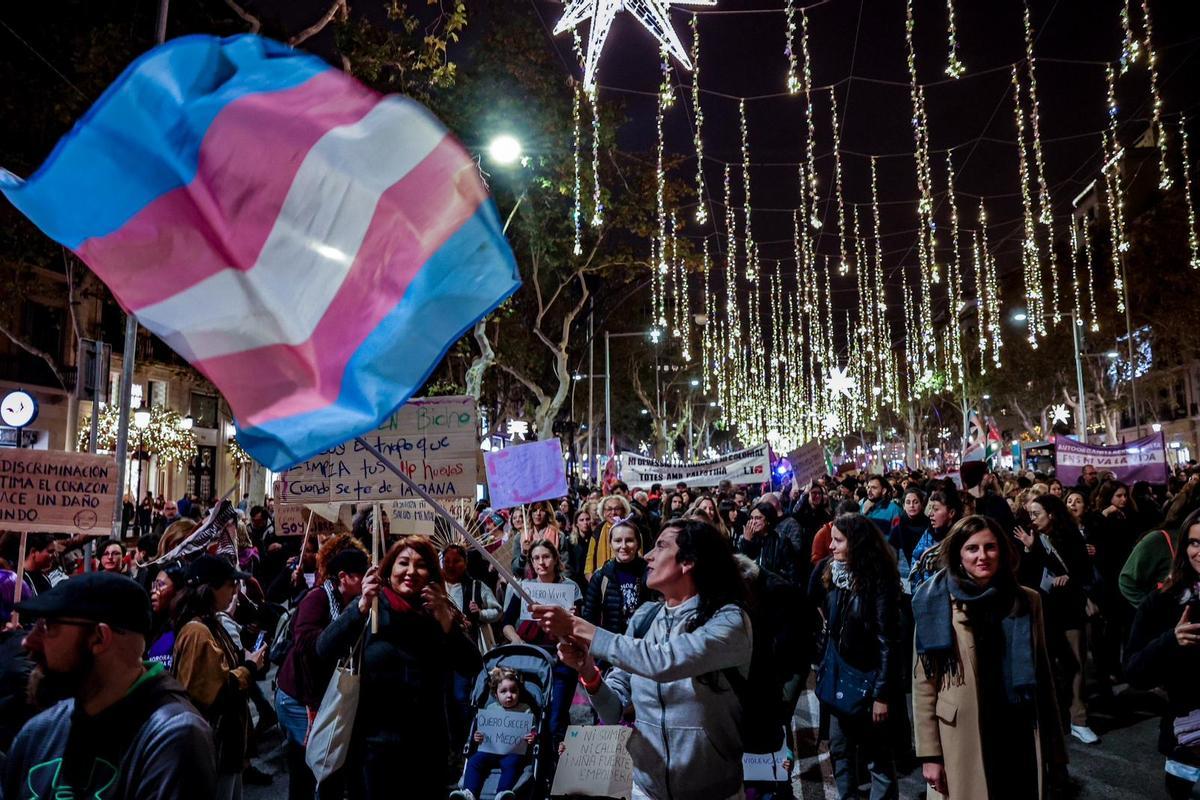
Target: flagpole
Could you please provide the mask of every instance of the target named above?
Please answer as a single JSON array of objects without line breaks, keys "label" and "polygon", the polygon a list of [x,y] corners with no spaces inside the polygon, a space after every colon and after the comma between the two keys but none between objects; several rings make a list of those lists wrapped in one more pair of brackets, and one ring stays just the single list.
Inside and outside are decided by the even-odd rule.
[{"label": "flagpole", "polygon": [[492,553],[432,496],[362,437],[356,437],[356,441],[408,487],[432,507],[434,511],[444,518],[458,534],[490,564],[495,568],[502,579],[511,587],[513,591],[530,605],[536,604],[534,599],[525,591],[507,566],[501,564]]}]

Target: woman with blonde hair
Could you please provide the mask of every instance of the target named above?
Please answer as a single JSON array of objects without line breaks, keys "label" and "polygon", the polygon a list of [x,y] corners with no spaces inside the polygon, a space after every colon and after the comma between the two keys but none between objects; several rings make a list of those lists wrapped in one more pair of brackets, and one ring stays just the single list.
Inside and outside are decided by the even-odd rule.
[{"label": "woman with blonde hair", "polygon": [[705,520],[718,529],[727,538],[731,538],[729,530],[720,513],[717,502],[713,496],[705,494],[696,498],[683,516],[689,518]]},{"label": "woman with blonde hair", "polygon": [[631,504],[624,496],[613,494],[603,498],[599,505],[599,515],[602,525],[599,535],[589,544],[585,565],[585,576],[589,581],[591,576],[613,557],[609,536],[611,528],[618,521],[628,519],[632,512]]},{"label": "woman with blonde hair", "polygon": [[558,549],[562,538],[561,532],[557,524],[553,509],[549,501],[542,501],[528,506],[524,523],[520,528],[514,528],[514,532],[519,535],[518,546],[514,547],[511,567],[514,574],[519,577],[527,571],[530,549],[535,542],[550,541]]}]

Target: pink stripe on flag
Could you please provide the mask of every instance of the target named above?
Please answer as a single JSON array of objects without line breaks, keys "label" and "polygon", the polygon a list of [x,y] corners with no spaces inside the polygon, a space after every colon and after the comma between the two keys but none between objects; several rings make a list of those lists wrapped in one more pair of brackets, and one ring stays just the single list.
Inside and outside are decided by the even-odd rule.
[{"label": "pink stripe on flag", "polygon": [[77,250],[127,309],[135,310],[154,304],[227,268],[246,271],[253,267],[277,219],[296,174],[310,149],[333,128],[357,122],[379,102],[380,96],[338,70],[330,69],[289,90],[251,94],[233,101],[214,118],[201,143],[197,172],[192,181],[153,200],[112,234],[87,241]]},{"label": "pink stripe on flag", "polygon": [[455,140],[447,135],[419,165],[383,193],[350,271],[309,340],[297,345],[272,345],[196,362],[194,366],[221,388],[241,426],[249,427],[328,406],[338,398],[346,365],[359,346],[401,300],[421,267],[477,210],[487,197],[475,163]]}]

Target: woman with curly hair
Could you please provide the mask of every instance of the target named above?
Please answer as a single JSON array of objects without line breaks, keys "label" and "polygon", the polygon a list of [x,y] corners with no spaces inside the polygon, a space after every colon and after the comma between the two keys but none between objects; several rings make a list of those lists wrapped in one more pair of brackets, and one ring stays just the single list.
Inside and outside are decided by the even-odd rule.
[{"label": "woman with curly hair", "polygon": [[[695,518],[668,522],[647,554],[647,587],[662,594],[664,602],[646,605],[631,619],[630,628],[643,636],[623,635],[608,631],[555,606],[535,606],[532,612],[545,631],[559,639],[559,660],[579,671],[579,680],[589,694],[594,708],[605,724],[617,724],[630,707],[635,711],[635,728],[627,746],[633,761],[633,797],[684,800],[723,800],[743,797],[742,739],[739,724],[743,708],[729,681],[730,671],[737,671],[743,680],[747,677],[751,659],[750,621],[742,606],[745,588],[729,541],[711,525]],[[614,666],[603,677],[595,664],[598,658]]]},{"label": "woman with curly hair", "polygon": [[529,572],[529,556],[532,545],[537,542],[550,541],[557,550],[561,547],[563,537],[557,523],[552,506],[547,500],[529,505],[525,522],[521,528],[514,529],[514,533],[520,535],[517,544],[513,549],[511,567],[513,574],[519,577]]},{"label": "woman with curly hair", "polygon": [[[317,639],[316,652],[321,659],[337,659],[348,655],[361,640],[362,664],[360,697],[344,774],[353,787],[350,796],[370,800],[396,797],[396,776],[403,775],[408,798],[432,798],[445,795],[448,776],[445,769],[449,740],[445,708],[447,686],[452,673],[476,675],[482,666],[481,655],[466,633],[463,619],[443,587],[437,553],[427,536],[406,536],[393,543],[378,566],[366,571],[357,602],[349,602]],[[368,624],[377,598],[377,630]]]},{"label": "woman with curly hair", "polygon": [[[322,633],[358,597],[369,560],[365,547],[351,534],[343,533],[329,538],[316,554],[316,586],[300,602],[293,620],[292,645],[277,673],[276,710],[284,733],[289,776],[289,798],[311,800],[316,789],[314,778],[305,761],[305,745],[309,727],[333,673],[336,661],[319,657],[315,644]],[[320,788],[320,798],[340,797],[345,783],[339,774],[324,781]]]},{"label": "woman with curly hair", "polygon": [[[861,513],[849,513],[836,516],[831,529],[831,556],[816,567],[808,588],[813,603],[822,613],[826,642],[818,670],[818,697],[830,713],[830,753],[840,798],[857,798],[858,759],[864,759],[871,778],[871,800],[883,800],[897,796],[893,742],[907,738],[899,724],[888,725],[890,717],[905,720],[901,676],[899,600],[900,584],[895,555],[877,525]],[[833,696],[822,691],[823,675],[848,673],[845,664],[858,671],[869,684],[856,708],[837,707]],[[840,700],[842,687],[839,683],[835,688]]]}]

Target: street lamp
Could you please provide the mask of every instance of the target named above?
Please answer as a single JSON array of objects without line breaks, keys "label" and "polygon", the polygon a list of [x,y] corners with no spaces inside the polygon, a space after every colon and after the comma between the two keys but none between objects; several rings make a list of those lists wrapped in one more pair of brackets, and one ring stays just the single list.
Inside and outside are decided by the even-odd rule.
[{"label": "street lamp", "polygon": [[145,432],[151,421],[151,412],[143,406],[133,413],[133,423],[139,432],[139,440],[137,452],[138,464],[138,473],[137,490],[135,496],[135,515],[136,527],[140,535],[144,533],[141,523],[140,508],[143,478],[145,467],[143,460],[145,455],[143,450]]},{"label": "street lamp", "polygon": [[520,141],[510,134],[501,134],[493,138],[489,144],[488,151],[491,160],[502,166],[509,166],[519,161],[524,153]]},{"label": "street lamp", "polygon": [[188,416],[181,418],[178,423],[178,429],[185,431],[191,431],[194,425],[194,418],[189,414]]}]

